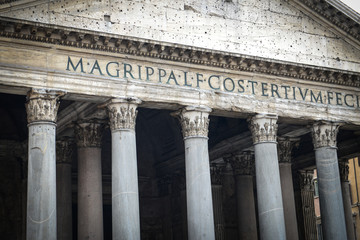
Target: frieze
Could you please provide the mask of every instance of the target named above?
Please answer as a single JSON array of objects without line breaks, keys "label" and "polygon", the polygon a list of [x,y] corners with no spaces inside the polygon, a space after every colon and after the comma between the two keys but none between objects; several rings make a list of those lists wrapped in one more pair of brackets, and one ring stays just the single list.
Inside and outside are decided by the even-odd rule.
[{"label": "frieze", "polygon": [[122,36],[107,34],[100,35],[94,32],[81,30],[55,28],[50,25],[42,24],[38,24],[11,21],[0,18],[0,36],[9,38],[13,38],[59,45],[81,48],[92,49],[102,51],[127,54],[195,64],[247,72],[264,73],[264,74],[316,81],[356,87],[360,87],[360,75],[354,72],[340,71],[333,71],[321,68],[316,68],[306,65],[296,65],[279,62],[237,54],[230,54],[226,52],[217,51],[180,45],[168,45],[158,42],[151,41],[132,38],[126,38]]}]

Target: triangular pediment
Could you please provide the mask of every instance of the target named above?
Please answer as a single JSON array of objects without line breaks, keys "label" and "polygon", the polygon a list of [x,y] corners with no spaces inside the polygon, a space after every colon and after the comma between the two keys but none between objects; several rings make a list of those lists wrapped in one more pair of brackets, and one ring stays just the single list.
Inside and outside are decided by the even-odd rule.
[{"label": "triangular pediment", "polygon": [[120,1],[87,1],[17,1],[1,5],[0,12],[1,17],[23,20],[51,25],[52,27],[94,31],[95,32],[181,45],[264,58],[288,62],[357,72],[360,67],[360,44],[354,37],[344,31],[340,31],[337,26],[322,20],[325,18],[320,13],[306,12],[300,6],[298,1],[285,1],[281,0],[267,1],[181,1]]}]

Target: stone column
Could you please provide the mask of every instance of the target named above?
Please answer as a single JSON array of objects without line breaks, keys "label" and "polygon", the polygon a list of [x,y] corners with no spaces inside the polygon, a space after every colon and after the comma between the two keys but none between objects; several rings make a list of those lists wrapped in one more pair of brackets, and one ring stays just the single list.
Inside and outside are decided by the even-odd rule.
[{"label": "stone column", "polygon": [[186,185],[187,208],[188,230],[188,236],[189,240],[215,240],[213,210],[210,175],[208,148],[208,127],[209,123],[208,116],[211,109],[204,107],[186,107],[178,112],[181,123],[185,146]]},{"label": "stone column", "polygon": [[337,155],[336,141],[339,125],[332,123],[321,123],[319,122],[312,125],[312,133],[318,177],[319,194],[320,202],[320,208],[324,240],[325,239],[329,240],[334,239],[347,239],[346,228],[343,203],[341,189],[340,179]]},{"label": "stone column", "polygon": [[276,136],[277,134],[277,116],[268,114],[258,114],[250,119],[250,129],[252,134],[255,152],[256,183],[257,187],[258,209],[259,219],[260,235],[261,239],[274,239],[281,240],[286,238],[283,207],[279,169],[278,160]]},{"label": "stone column", "polygon": [[72,194],[71,171],[71,167],[73,148],[73,142],[71,138],[63,138],[56,141],[56,171],[57,193],[57,240],[72,240]]},{"label": "stone column", "polygon": [[78,239],[86,239],[99,240],[103,239],[103,210],[102,187],[101,153],[101,141],[104,128],[104,122],[99,120],[94,119],[92,120],[88,120],[80,121],[75,124],[75,134],[78,150],[78,229]]},{"label": "stone column", "polygon": [[135,124],[137,113],[136,107],[142,101],[132,98],[127,99],[112,99],[107,105],[109,114],[112,139],[112,223],[113,239],[127,239],[140,240],[140,225],[139,204],[138,181],[136,146],[135,128]]},{"label": "stone column", "polygon": [[246,151],[239,154],[235,154],[229,159],[233,169],[235,177],[236,185],[236,192],[238,224],[238,233],[239,239],[250,240],[254,240],[258,239],[257,232],[257,227],[256,214],[254,192],[254,188],[253,177],[255,173],[255,162],[254,153],[250,151]]},{"label": "stone column", "polygon": [[223,205],[222,182],[222,171],[223,167],[220,166],[215,164],[212,164],[211,169],[211,175],[212,191],[213,209],[214,213],[215,235],[215,239],[218,240],[224,240],[225,238],[224,225]]},{"label": "stone column", "polygon": [[314,199],[314,195],[313,174],[314,170],[303,170],[299,172],[299,179],[301,191],[301,199],[304,224],[305,240],[316,240],[317,238],[316,217],[315,212]]},{"label": "stone column", "polygon": [[55,145],[56,133],[56,124],[57,112],[59,105],[59,97],[63,94],[59,92],[43,90],[31,90],[27,96],[26,108],[29,133],[28,152],[28,183],[27,206],[27,227],[26,234],[28,240],[52,240],[56,239],[56,234],[57,230],[56,225],[57,221],[56,206],[56,149]]},{"label": "stone column", "polygon": [[298,233],[297,222],[295,201],[293,183],[292,170],[291,155],[292,149],[296,141],[300,139],[280,138],[278,140],[279,166],[280,170],[281,189],[282,191],[282,198],[283,202],[285,223],[286,233],[286,239],[298,240]]},{"label": "stone column", "polygon": [[349,240],[355,240],[355,232],[353,219],[351,201],[350,184],[348,178],[349,171],[348,160],[346,159],[341,159],[339,162],[340,177],[341,181],[342,194],[344,206],[344,212],[346,224],[346,228],[348,239]]}]

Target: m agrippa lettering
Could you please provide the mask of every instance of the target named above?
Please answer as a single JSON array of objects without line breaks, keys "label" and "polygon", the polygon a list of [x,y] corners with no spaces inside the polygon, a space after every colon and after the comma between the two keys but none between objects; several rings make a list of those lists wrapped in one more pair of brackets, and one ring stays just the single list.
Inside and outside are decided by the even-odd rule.
[{"label": "m agrippa lettering", "polygon": [[272,79],[266,79],[256,80],[251,77],[240,77],[235,75],[204,72],[194,72],[190,70],[172,69],[166,66],[142,65],[129,62],[106,61],[102,60],[73,57],[68,56],[66,64],[66,70],[68,71],[105,77],[116,78],[126,80],[135,80],[155,83],[173,86],[180,86],[198,89],[217,91],[236,94],[247,95],[259,98],[265,98],[282,99],[292,101],[300,101],[309,103],[348,107],[349,108],[360,108],[360,94],[312,88],[309,88],[303,85],[285,84],[281,82],[277,82]]}]

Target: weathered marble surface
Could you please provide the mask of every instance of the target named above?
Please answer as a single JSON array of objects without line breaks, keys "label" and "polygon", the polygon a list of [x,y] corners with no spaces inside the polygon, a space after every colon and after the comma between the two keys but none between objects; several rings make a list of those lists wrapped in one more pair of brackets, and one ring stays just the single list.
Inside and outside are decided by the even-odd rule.
[{"label": "weathered marble surface", "polygon": [[360,46],[341,35],[330,25],[313,18],[299,9],[291,1],[275,0],[255,1],[250,0],[238,1],[225,1],[221,0],[199,1],[188,0],[184,1],[155,1],[112,1],[108,0],[100,1],[70,1],[27,1],[21,4],[16,3],[0,5],[0,16],[87,30],[91,30],[120,35],[205,48],[293,62],[347,70],[359,71],[360,63]]}]

